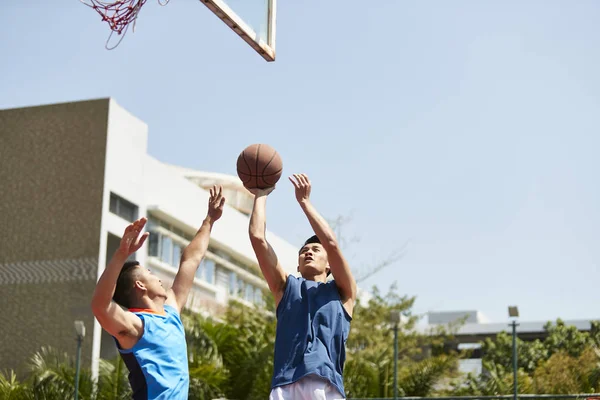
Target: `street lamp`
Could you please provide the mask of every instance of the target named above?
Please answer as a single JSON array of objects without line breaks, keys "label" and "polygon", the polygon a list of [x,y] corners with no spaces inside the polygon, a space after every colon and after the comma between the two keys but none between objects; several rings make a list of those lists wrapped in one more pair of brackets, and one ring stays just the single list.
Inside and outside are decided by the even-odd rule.
[{"label": "street lamp", "polygon": [[398,399],[397,374],[398,352],[398,333],[399,325],[406,320],[406,317],[399,311],[394,310],[390,312],[390,320],[394,325],[394,380],[393,378],[394,386],[394,399]]},{"label": "street lamp", "polygon": [[517,370],[518,366],[517,359],[517,349],[516,332],[516,328],[518,325],[516,320],[519,316],[518,306],[509,306],[508,309],[509,317],[513,319],[509,325],[512,327],[512,332],[513,368],[513,378],[514,400],[518,400],[518,385]]},{"label": "street lamp", "polygon": [[75,389],[74,400],[78,400],[79,380],[80,369],[81,349],[83,340],[85,336],[85,326],[83,321],[74,321],[75,330],[77,335],[77,345],[76,366]]}]

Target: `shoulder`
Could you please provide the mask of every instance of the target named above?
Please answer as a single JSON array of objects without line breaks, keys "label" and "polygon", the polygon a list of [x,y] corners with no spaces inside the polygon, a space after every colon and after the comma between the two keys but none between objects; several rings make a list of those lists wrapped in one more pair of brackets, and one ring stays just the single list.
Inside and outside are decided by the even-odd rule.
[{"label": "shoulder", "polygon": [[336,295],[341,298],[341,294],[339,290],[339,288],[336,283],[335,280],[332,279],[332,280],[326,282],[323,286],[325,291]]},{"label": "shoulder", "polygon": [[180,311],[175,307],[171,305],[165,304],[163,307],[165,311],[165,316],[169,317],[173,317],[179,320],[181,320]]}]

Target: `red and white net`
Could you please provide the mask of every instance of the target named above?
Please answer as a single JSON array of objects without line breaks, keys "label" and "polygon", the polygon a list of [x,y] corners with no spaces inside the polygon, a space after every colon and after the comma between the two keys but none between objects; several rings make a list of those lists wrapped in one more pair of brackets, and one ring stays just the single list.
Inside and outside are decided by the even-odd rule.
[{"label": "red and white net", "polygon": [[[84,4],[95,10],[102,17],[102,21],[106,21],[109,25],[112,32],[107,42],[107,49],[111,38],[114,33],[125,36],[124,35],[131,24],[135,30],[135,23],[140,10],[147,0],[121,0],[110,2],[95,0],[79,0]],[[159,0],[159,4],[166,5],[169,0],[162,2]],[[123,38],[122,36],[117,44],[109,49],[115,48]]]}]

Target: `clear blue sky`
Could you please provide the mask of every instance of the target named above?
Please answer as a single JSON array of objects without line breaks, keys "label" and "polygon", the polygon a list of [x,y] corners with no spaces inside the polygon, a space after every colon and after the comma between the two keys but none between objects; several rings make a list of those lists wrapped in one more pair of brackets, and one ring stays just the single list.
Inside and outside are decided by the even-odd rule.
[{"label": "clear blue sky", "polygon": [[[199,169],[234,174],[237,154],[249,143],[266,142],[278,149],[284,159],[284,173],[305,172],[312,178],[314,203],[327,218],[353,213],[354,220],[346,226],[343,234],[362,238],[346,253],[357,268],[381,259],[410,239],[411,244],[402,260],[361,285],[385,288],[396,280],[402,293],[417,296],[415,311],[478,309],[495,321],[506,320],[506,305],[518,303],[523,320],[600,318],[599,268],[600,264],[600,2],[596,1],[380,1],[331,0],[318,2],[279,0],[276,63],[266,63],[197,0],[172,0],[164,8],[149,0],[140,14],[137,27],[115,51],[103,49],[109,30],[94,12],[76,1],[3,1],[0,6],[0,108],[113,96],[117,102],[149,125],[149,153],[162,161]],[[295,201],[290,183],[283,179],[268,204],[269,227],[291,242],[299,243],[311,232]]]}]

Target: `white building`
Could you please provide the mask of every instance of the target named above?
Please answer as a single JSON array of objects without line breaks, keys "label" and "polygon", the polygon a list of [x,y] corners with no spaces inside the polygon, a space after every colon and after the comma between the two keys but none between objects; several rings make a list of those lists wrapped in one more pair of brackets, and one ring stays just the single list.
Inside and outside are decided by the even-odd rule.
[{"label": "white building", "polygon": [[[147,215],[150,239],[134,257],[168,283],[174,278],[181,252],[196,232],[206,214],[210,187],[214,184],[223,184],[227,201],[222,218],[214,225],[208,252],[198,271],[188,305],[193,311],[219,315],[232,297],[248,305],[262,305],[266,284],[260,272],[248,238],[249,211],[253,200],[236,177],[192,170],[165,164],[147,154],[148,129],[146,124],[123,109],[112,99],[95,100],[7,110],[0,110],[0,180],[2,187],[0,202],[0,225],[5,236],[0,241],[0,308],[7,311],[0,328],[0,337],[11,339],[0,341],[0,368],[22,369],[24,361],[45,344],[70,353],[74,352],[74,320],[83,320],[88,329],[83,350],[84,360],[92,361],[93,372],[97,372],[97,358],[116,355],[114,340],[102,330],[93,317],[89,306],[95,283],[119,243],[123,230],[133,220]],[[296,273],[298,246],[288,243],[269,231],[267,237],[276,250],[283,268],[291,273]]]}]

